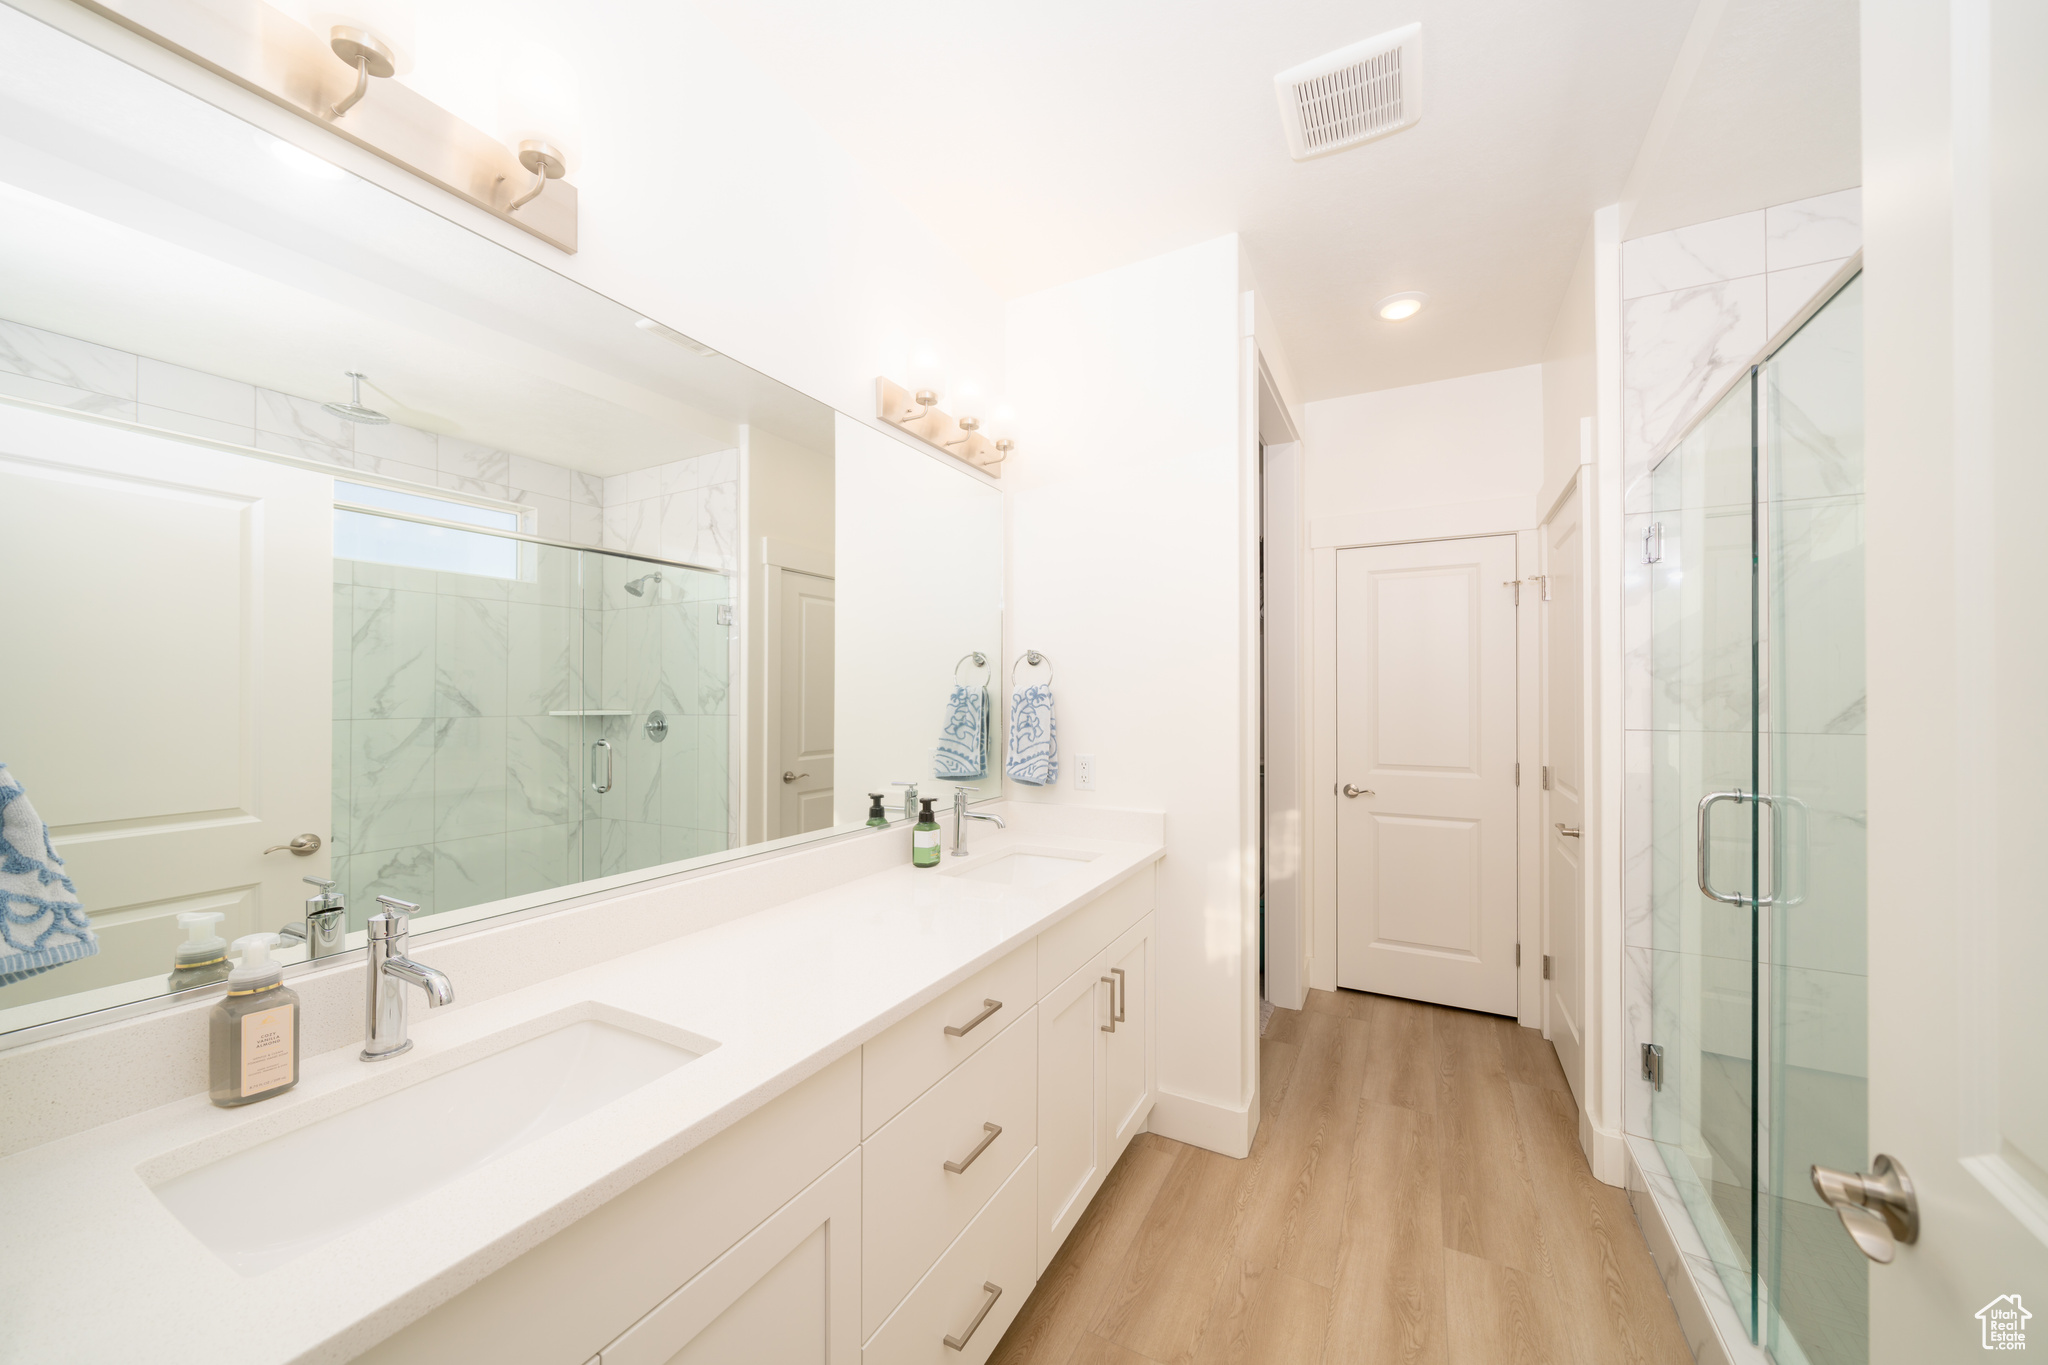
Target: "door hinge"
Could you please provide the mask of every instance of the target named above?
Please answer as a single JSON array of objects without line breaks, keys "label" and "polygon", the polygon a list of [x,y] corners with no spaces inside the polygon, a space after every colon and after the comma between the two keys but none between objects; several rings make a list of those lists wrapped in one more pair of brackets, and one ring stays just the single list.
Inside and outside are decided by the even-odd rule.
[{"label": "door hinge", "polygon": [[1515,964],[1518,969],[1522,962],[1521,944],[1518,941],[1515,945]]},{"label": "door hinge", "polygon": [[1514,772],[1514,785],[1518,788],[1520,784],[1520,774],[1521,764],[1516,762]]},{"label": "door hinge", "polygon": [[1545,954],[1542,960],[1542,979],[1547,980],[1552,979],[1552,959],[1551,955]]},{"label": "door hinge", "polygon": [[1644,1043],[1641,1047],[1641,1066],[1642,1078],[1652,1085],[1653,1089],[1661,1090],[1663,1082],[1664,1062],[1664,1050],[1660,1044]]},{"label": "door hinge", "polygon": [[1542,790],[1550,790],[1552,786],[1551,779],[1551,771],[1548,765],[1543,765],[1540,770],[1540,786]]},{"label": "door hinge", "polygon": [[1520,596],[1520,586],[1523,580],[1519,578],[1515,580],[1509,580],[1503,581],[1503,586],[1510,586],[1513,590],[1513,604],[1518,607]]}]

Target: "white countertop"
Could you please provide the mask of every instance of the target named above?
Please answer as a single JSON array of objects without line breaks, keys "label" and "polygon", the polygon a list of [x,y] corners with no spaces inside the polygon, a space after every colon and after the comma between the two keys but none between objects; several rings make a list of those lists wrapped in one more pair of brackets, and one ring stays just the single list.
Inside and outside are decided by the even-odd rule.
[{"label": "white countertop", "polygon": [[[280,1098],[226,1111],[198,1095],[0,1159],[0,1362],[232,1363],[346,1361],[779,1095],[1163,855],[1163,844],[975,831],[974,858],[987,862],[1009,848],[1070,848],[1100,855],[1051,886],[1016,889],[902,865],[478,1003],[432,1014],[414,1006],[411,1054],[373,1069],[357,1060],[358,1044],[303,1059],[299,1086]],[[717,1041],[712,1052],[600,1109],[266,1273],[246,1278],[215,1256],[163,1207],[138,1172],[172,1153],[230,1152],[494,1050],[494,1036],[589,1001]],[[397,1151],[306,1180],[366,1181]]]}]

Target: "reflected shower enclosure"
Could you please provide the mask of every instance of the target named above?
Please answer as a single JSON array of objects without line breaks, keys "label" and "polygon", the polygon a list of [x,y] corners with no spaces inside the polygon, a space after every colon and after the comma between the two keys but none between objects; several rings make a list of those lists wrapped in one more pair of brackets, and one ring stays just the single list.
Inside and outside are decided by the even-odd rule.
[{"label": "reflected shower enclosure", "polygon": [[395,896],[439,913],[728,849],[736,845],[733,580],[719,571],[515,538],[514,515],[479,507],[461,516],[477,529],[449,525],[451,504],[344,482],[337,487],[334,575],[333,877],[347,892],[351,928],[359,928],[378,895]]}]

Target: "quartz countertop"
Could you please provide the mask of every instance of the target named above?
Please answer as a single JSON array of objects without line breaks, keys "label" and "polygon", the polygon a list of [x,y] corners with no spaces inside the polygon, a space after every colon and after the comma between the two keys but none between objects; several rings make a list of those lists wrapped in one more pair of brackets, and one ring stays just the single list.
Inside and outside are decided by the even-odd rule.
[{"label": "quartz countertop", "polygon": [[[303,1058],[300,1084],[284,1097],[226,1110],[197,1095],[0,1159],[0,1362],[262,1363],[347,1361],[783,1093],[1163,856],[1163,843],[975,830],[976,861],[1041,847],[1095,853],[1074,872],[1040,888],[1011,887],[901,865],[467,1006],[442,1011],[412,1010],[412,1052],[371,1069],[351,1046]],[[162,1205],[143,1178],[173,1155],[186,1168],[223,1155],[496,1050],[493,1040],[543,1017],[591,1003],[716,1041],[714,1050],[602,1108],[259,1275],[243,1276],[212,1253]],[[305,1178],[372,1180],[380,1155],[366,1152],[359,1168]],[[662,889],[685,901],[692,883]]]}]

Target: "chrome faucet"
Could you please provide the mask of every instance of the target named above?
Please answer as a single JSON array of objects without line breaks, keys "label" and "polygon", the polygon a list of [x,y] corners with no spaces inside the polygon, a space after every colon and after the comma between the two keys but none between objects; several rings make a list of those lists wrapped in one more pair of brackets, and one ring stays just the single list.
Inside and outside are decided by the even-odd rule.
[{"label": "chrome faucet", "polygon": [[968,786],[956,786],[953,805],[954,828],[953,843],[950,851],[952,856],[967,856],[970,852],[964,845],[965,821],[976,820],[993,822],[999,829],[1006,829],[1006,821],[998,814],[968,811],[968,793],[979,789]]},{"label": "chrome faucet", "polygon": [[453,987],[444,973],[407,958],[410,918],[419,906],[382,895],[377,901],[384,910],[368,919],[368,973],[366,979],[366,1040],[361,1056],[364,1061],[381,1060],[401,1054],[413,1046],[408,1034],[408,998],[403,987],[408,983],[424,989],[431,1009],[453,1002]]},{"label": "chrome faucet", "polygon": [[306,899],[303,919],[282,926],[278,934],[281,946],[306,943],[308,960],[314,960],[340,953],[346,946],[346,912],[343,895],[335,882],[315,877],[303,877],[303,881],[318,888],[317,894]]},{"label": "chrome faucet", "polygon": [[892,782],[890,785],[905,788],[902,809],[906,821],[915,823],[918,817],[919,803],[918,786],[916,782]]}]

